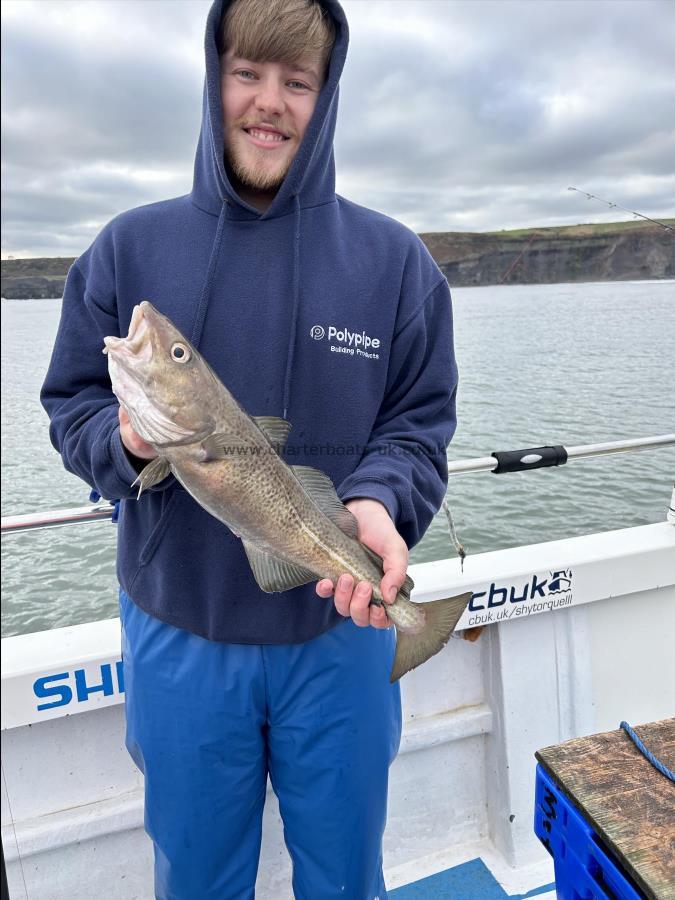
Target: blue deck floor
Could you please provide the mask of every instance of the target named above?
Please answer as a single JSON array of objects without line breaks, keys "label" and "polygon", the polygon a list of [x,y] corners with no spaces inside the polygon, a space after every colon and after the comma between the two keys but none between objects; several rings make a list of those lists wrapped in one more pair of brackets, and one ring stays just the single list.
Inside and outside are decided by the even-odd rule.
[{"label": "blue deck floor", "polygon": [[481,859],[475,859],[388,892],[390,900],[527,900],[552,891],[556,885],[552,883],[538,887],[523,894],[509,895],[502,888]]}]

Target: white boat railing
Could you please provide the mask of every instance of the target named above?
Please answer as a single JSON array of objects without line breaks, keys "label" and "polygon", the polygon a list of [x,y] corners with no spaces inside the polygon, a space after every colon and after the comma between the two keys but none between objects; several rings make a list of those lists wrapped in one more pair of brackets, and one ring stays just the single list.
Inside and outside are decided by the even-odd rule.
[{"label": "white boat railing", "polygon": [[[659,449],[675,446],[675,434],[666,434],[657,436],[567,447],[560,445],[554,445],[510,451],[496,451],[489,456],[455,461],[448,464],[449,476],[483,472],[498,474],[564,465],[569,461],[587,459],[616,454]],[[17,515],[3,516],[1,522],[1,535],[111,519],[116,518],[117,501],[101,500],[95,492],[91,496],[96,500],[89,506],[79,507]]]}]

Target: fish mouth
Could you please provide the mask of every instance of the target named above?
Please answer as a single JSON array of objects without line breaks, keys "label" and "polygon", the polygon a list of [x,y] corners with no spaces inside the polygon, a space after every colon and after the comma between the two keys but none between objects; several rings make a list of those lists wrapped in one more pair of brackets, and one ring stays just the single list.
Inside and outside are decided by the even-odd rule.
[{"label": "fish mouth", "polygon": [[103,353],[108,353],[114,357],[118,363],[124,367],[126,363],[136,362],[141,364],[149,362],[152,357],[152,343],[147,314],[152,305],[148,301],[144,301],[134,307],[126,338],[110,336],[104,338],[105,345]]}]

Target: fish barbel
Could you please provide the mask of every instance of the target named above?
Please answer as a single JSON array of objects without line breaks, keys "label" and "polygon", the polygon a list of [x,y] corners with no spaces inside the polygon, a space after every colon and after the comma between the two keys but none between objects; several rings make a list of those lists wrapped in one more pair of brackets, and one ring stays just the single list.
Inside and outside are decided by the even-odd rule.
[{"label": "fish barbel", "polygon": [[[105,337],[112,389],[129,416],[132,427],[159,454],[139,474],[139,494],[172,473],[197,502],[240,537],[257,584],[265,592],[283,591],[327,577],[335,583],[344,572],[373,585],[372,603],[383,604],[380,586],[383,571],[381,558],[359,541],[357,520],[341,502],[328,475],[312,467],[287,464],[280,455],[291,427],[289,422],[272,416],[251,417],[242,409],[205,360],[174,325],[146,300],[134,308],[127,337]],[[408,575],[394,602],[384,606],[397,631],[396,652],[391,674],[392,682],[436,654],[447,642],[471,597],[470,593],[420,604],[409,600],[413,583]]]}]

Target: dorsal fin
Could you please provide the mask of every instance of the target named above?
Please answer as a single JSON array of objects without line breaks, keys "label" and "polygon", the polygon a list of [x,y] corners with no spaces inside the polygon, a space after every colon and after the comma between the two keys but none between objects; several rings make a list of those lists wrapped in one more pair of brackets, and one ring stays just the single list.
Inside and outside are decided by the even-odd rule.
[{"label": "dorsal fin", "polygon": [[402,586],[399,591],[399,594],[403,596],[404,599],[408,600],[410,599],[410,595],[414,587],[414,583],[412,579],[409,575],[407,575]]},{"label": "dorsal fin", "polygon": [[358,524],[356,518],[344,505],[338,497],[330,477],[321,471],[309,466],[298,465],[290,467],[310,497],[324,513],[329,518],[346,534],[350,537],[358,539]]},{"label": "dorsal fin", "polygon": [[383,572],[383,560],[376,552],[372,550],[364,544],[361,544],[365,552],[377,567],[379,568],[380,572]]},{"label": "dorsal fin", "polygon": [[[410,595],[414,587],[414,583],[412,579],[409,575],[407,575],[398,593],[400,595],[406,600],[410,600]],[[382,573],[383,571],[383,560],[377,553],[362,543],[361,546],[365,552]]]},{"label": "dorsal fin", "polygon": [[291,427],[291,423],[281,417],[268,416],[251,417],[274,447],[277,453],[281,454],[285,446]]}]

